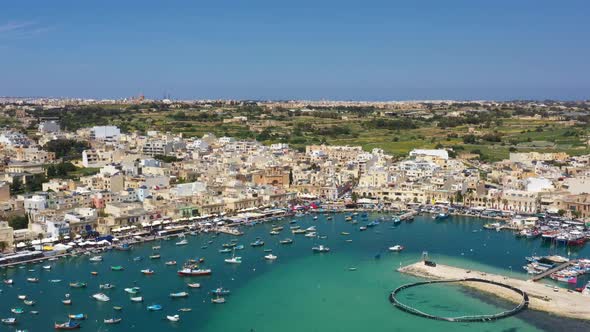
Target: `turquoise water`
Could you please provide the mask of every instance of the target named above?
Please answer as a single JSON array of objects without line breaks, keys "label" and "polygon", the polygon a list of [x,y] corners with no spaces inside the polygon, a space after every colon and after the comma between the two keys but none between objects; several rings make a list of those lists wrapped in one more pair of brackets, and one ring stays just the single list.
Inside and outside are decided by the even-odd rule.
[{"label": "turquoise water", "polygon": [[[0,278],[14,278],[15,286],[0,285],[0,318],[17,316],[19,323],[18,328],[33,331],[50,331],[54,321],[65,321],[68,314],[86,313],[90,318],[82,322],[83,330],[96,331],[289,331],[400,331],[415,330],[428,331],[461,330],[502,331],[506,330],[527,331],[551,330],[555,328],[546,315],[531,313],[489,323],[460,324],[427,320],[399,311],[390,304],[387,297],[390,291],[400,285],[417,279],[394,271],[399,265],[413,263],[419,259],[423,250],[428,250],[431,259],[443,263],[526,278],[521,266],[525,264],[524,257],[533,254],[557,254],[586,257],[590,256],[589,248],[568,252],[566,248],[545,246],[538,240],[515,239],[509,232],[480,231],[485,220],[457,217],[438,223],[427,217],[417,217],[415,221],[394,227],[390,222],[360,233],[357,226],[344,222],[344,215],[335,215],[331,222],[321,216],[315,221],[309,216],[296,219],[303,228],[315,225],[319,234],[329,236],[324,240],[306,238],[302,235],[290,234],[288,220],[280,222],[285,228],[280,235],[270,236],[271,223],[243,228],[245,234],[237,240],[247,248],[236,253],[244,258],[241,265],[228,265],[222,260],[231,255],[218,253],[219,249],[233,237],[211,235],[187,236],[189,245],[175,246],[176,240],[142,244],[129,252],[107,252],[102,263],[91,263],[86,256],[51,262],[52,270],[46,272],[38,265],[0,271]],[[428,288],[413,289],[403,293],[404,301],[430,313],[456,315],[499,312],[510,305],[498,301],[490,302],[457,286],[441,285]],[[176,274],[177,267],[164,265],[166,260],[176,260],[180,264],[190,258],[206,258],[205,266],[214,269],[210,277],[179,278]],[[211,305],[209,291],[220,286],[230,289],[232,293],[223,305]],[[107,282],[115,284],[116,288],[105,291],[111,298],[110,302],[100,303],[89,297],[100,290],[98,285]],[[141,286],[145,303],[132,303],[123,288]],[[181,321],[176,323],[168,322],[164,317],[184,307],[192,307],[192,312],[180,313]],[[325,244],[333,250],[328,254],[312,254],[311,247],[317,244]],[[161,245],[162,260],[148,260],[153,245]],[[39,315],[9,313],[16,306],[39,311]],[[25,306],[17,297],[21,293],[38,302],[34,307]],[[87,289],[70,289],[67,284],[72,281],[83,281],[89,284]],[[280,258],[270,263],[263,259],[265,249],[270,249]],[[387,247],[400,243],[407,248],[403,253],[388,253]],[[170,299],[169,292],[188,291],[190,296],[184,299]],[[120,325],[103,325],[103,318],[123,317]],[[257,237],[263,238],[266,244],[262,249],[248,246]],[[70,294],[74,304],[69,308],[60,303],[66,293]],[[161,304],[164,309],[159,312],[147,312],[146,305]],[[296,242],[287,246],[279,244],[279,240],[289,236]],[[200,282],[202,289],[188,289],[186,282]],[[145,268],[156,270],[153,276],[144,276],[139,271]],[[42,280],[37,284],[26,283],[26,277],[37,277]],[[589,328],[582,323],[573,322],[571,330]],[[110,271],[112,265],[124,265],[125,271]],[[113,305],[123,306],[123,311],[113,311]],[[135,256],[144,256],[143,261],[133,262]],[[49,279],[62,279],[61,283],[49,283]],[[99,271],[99,276],[91,276],[90,271]],[[342,231],[351,232],[349,236],[340,235]],[[206,250],[200,248],[213,240]],[[348,267],[356,267],[357,271],[349,271]],[[380,215],[370,215],[370,221]],[[382,258],[374,259],[379,252]]]}]

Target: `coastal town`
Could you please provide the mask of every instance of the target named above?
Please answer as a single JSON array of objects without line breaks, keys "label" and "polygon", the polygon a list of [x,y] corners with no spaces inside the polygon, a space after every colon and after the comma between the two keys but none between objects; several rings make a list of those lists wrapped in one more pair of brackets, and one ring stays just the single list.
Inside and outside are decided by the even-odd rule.
[{"label": "coastal town", "polygon": [[[583,245],[588,237],[585,226],[590,217],[590,155],[571,156],[563,152],[511,152],[508,158],[494,162],[485,162],[451,149],[414,149],[404,156],[393,156],[378,148],[367,150],[359,146],[318,144],[305,146],[304,150],[293,149],[286,143],[262,144],[254,139],[241,139],[207,133],[200,137],[185,137],[181,134],[149,130],[144,133],[126,132],[113,125],[86,127],[73,131],[64,130],[58,120],[44,120],[27,115],[29,107],[7,102],[4,109],[18,115],[18,120],[36,128],[25,133],[6,126],[0,131],[0,142],[3,161],[0,177],[0,202],[3,219],[0,228],[0,242],[5,255],[32,249],[44,250],[58,243],[69,243],[76,240],[169,229],[186,220],[220,221],[228,225],[255,220],[276,213],[276,209],[287,211],[321,207],[332,210],[351,208],[400,211],[425,209],[499,218],[501,222],[491,226],[511,229],[526,237],[538,236],[572,245]],[[554,217],[559,222],[549,225],[539,215]]]},{"label": "coastal town", "polygon": [[[449,147],[413,148],[405,155],[391,154],[378,147],[369,149],[359,145],[334,145],[323,142],[295,148],[284,142],[264,143],[254,138],[219,137],[211,132],[196,136],[158,130],[128,131],[110,123],[67,130],[59,120],[67,116],[67,109],[62,117],[43,117],[35,107],[10,100],[3,105],[4,114],[15,115],[18,123],[29,129],[7,126],[0,130],[0,152],[3,162],[0,174],[0,203],[2,219],[0,223],[1,267],[7,269],[90,254],[90,262],[101,262],[104,251],[126,251],[144,242],[154,243],[151,259],[160,259],[160,241],[178,237],[177,247],[188,244],[185,235],[222,234],[236,237],[250,231],[243,227],[263,223],[273,223],[270,235],[279,235],[283,229],[277,222],[309,215],[314,217],[310,220],[332,220],[332,214],[345,216],[344,220],[362,232],[388,221],[395,225],[411,221],[417,216],[426,216],[432,223],[443,222],[450,217],[483,218],[480,231],[511,232],[515,238],[537,239],[554,247],[580,249],[590,238],[590,154],[538,151],[512,151],[506,158],[495,161],[485,160],[476,154]],[[569,303],[583,303],[590,290],[585,281],[590,270],[590,260],[583,257],[538,256],[532,251],[530,256],[522,257],[523,271],[534,281],[549,278],[560,285],[548,287],[512,279],[510,287],[523,286],[532,296],[530,307],[573,318],[584,318],[586,311],[574,312],[558,309]],[[428,266],[418,262],[398,271],[426,278],[467,278],[470,271]],[[211,274],[212,270],[198,267],[206,258],[189,260],[177,274],[192,277]],[[234,256],[236,249],[243,250],[244,246],[233,241],[224,244],[219,253],[233,253],[224,263],[240,264],[243,258]],[[290,226],[291,233],[322,240],[315,227]],[[331,248],[319,243],[312,248],[314,253],[329,253]],[[135,288],[130,288],[132,302],[144,301]],[[211,303],[224,303],[223,293],[215,293]],[[69,329],[77,318],[71,318],[58,328]],[[264,259],[272,261],[278,258],[269,248]],[[262,237],[249,244],[254,248],[264,246]],[[99,301],[110,301],[105,293],[92,295]],[[87,283],[71,282],[69,287],[84,288]],[[401,252],[405,246],[397,244],[388,251]],[[186,297],[189,293],[176,291],[171,297]],[[488,286],[477,285],[476,289],[493,293]],[[155,274],[152,268],[141,269],[143,275]],[[368,213],[375,213],[381,217],[369,222]],[[281,245],[293,243],[291,237],[280,240]],[[114,318],[105,319],[105,325],[121,321]],[[160,305],[151,305],[147,310],[162,310]],[[116,264],[111,271],[122,271],[124,267]],[[495,276],[494,282],[506,281],[505,277]],[[165,265],[176,266],[176,260],[169,260]],[[198,283],[188,283],[189,287],[200,288]],[[576,293],[558,292],[561,287]],[[167,320],[177,321],[180,317],[172,315]],[[44,108],[53,109],[53,105],[41,103]],[[32,277],[28,281],[35,284],[40,279]],[[68,306],[72,300],[67,298],[61,301]],[[13,279],[4,279],[5,284],[12,285]],[[502,297],[514,301],[509,292]],[[249,121],[231,116],[232,121]],[[108,282],[99,288],[110,289]],[[349,236],[350,232],[342,231],[341,236]],[[475,135],[476,129],[465,135]]]}]

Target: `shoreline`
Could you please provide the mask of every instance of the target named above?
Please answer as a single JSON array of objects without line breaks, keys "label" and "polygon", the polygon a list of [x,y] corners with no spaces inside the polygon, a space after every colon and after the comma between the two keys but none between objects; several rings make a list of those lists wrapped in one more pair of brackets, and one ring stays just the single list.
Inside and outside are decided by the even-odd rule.
[{"label": "shoreline", "polygon": [[[402,267],[398,269],[399,272],[418,277],[429,279],[450,279],[479,278],[506,284],[521,289],[529,295],[529,309],[550,313],[557,316],[583,320],[586,321],[590,320],[590,297],[585,296],[577,292],[569,292],[561,287],[557,293],[553,287],[547,287],[545,284],[505,277],[504,276],[475,271],[439,264],[435,267],[426,266],[423,262],[419,262]],[[462,282],[461,285],[477,290],[514,303],[519,303],[522,299],[512,292],[502,288],[479,283]]]}]

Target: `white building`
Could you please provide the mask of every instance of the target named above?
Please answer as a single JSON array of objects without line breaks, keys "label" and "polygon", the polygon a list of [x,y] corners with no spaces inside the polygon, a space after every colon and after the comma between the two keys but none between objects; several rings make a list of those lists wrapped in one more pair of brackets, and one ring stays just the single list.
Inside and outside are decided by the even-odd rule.
[{"label": "white building", "polygon": [[60,125],[55,121],[45,121],[40,123],[38,127],[38,131],[42,133],[55,133],[60,131]]},{"label": "white building", "polygon": [[120,138],[121,132],[119,128],[115,126],[96,126],[92,128],[90,134],[90,138],[96,140],[107,142],[115,142]]}]

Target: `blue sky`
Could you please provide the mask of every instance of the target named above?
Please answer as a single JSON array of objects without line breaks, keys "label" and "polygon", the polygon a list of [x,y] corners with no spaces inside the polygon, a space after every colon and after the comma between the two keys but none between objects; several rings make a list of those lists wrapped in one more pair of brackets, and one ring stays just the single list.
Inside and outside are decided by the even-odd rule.
[{"label": "blue sky", "polygon": [[396,100],[409,99],[523,99],[527,98],[590,99],[590,1],[503,0],[487,1],[419,1],[372,0],[226,1],[164,1],[100,1],[20,0],[3,2],[0,8],[0,96],[17,96],[125,97],[141,94],[160,99],[165,92],[176,98]]}]

